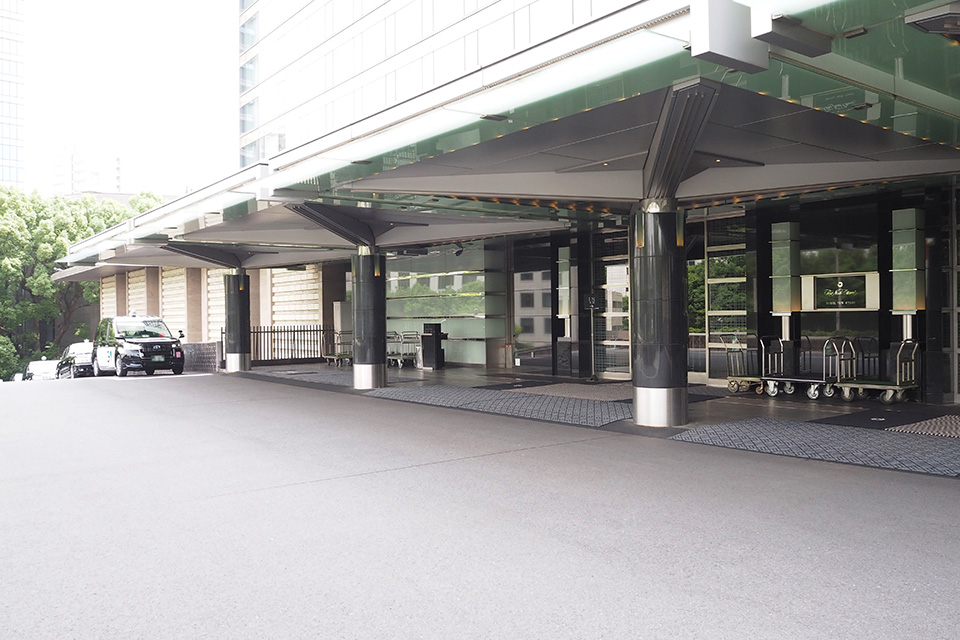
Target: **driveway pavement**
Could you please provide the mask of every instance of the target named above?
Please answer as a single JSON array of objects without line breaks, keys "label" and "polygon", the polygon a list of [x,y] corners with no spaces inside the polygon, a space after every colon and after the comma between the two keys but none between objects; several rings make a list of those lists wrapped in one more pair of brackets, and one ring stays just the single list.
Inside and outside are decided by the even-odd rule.
[{"label": "driveway pavement", "polygon": [[957,479],[777,456],[286,385],[227,375],[158,376],[0,385],[0,638],[954,638],[959,627],[960,513]]}]

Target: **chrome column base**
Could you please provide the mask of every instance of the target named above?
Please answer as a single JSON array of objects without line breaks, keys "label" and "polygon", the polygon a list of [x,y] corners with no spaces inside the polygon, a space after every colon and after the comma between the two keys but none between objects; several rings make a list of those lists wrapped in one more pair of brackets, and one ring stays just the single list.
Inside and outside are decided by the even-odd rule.
[{"label": "chrome column base", "polygon": [[637,426],[660,427],[676,427],[684,425],[688,422],[687,415],[688,393],[686,388],[656,388],[634,387],[634,400],[633,404],[634,422]]},{"label": "chrome column base", "polygon": [[361,364],[353,363],[354,383],[354,389],[359,390],[366,390],[387,387],[387,364]]},{"label": "chrome column base", "polygon": [[251,354],[234,354],[228,353],[225,357],[226,372],[229,373],[245,371],[250,371],[252,367],[251,360]]}]

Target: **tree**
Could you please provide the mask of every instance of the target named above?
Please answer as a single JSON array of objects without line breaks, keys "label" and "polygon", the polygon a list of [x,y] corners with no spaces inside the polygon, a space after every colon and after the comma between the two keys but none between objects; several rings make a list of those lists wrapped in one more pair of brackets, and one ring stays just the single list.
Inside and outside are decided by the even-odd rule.
[{"label": "tree", "polygon": [[[11,342],[21,363],[42,354],[52,357],[58,356],[59,344],[76,329],[74,314],[82,305],[98,302],[98,283],[55,282],[50,278],[57,269],[56,260],[66,255],[71,244],[109,228],[132,215],[132,211],[113,201],[97,201],[88,196],[78,199],[53,198],[45,200],[35,193],[29,196],[16,189],[1,187],[0,192],[0,335]],[[8,378],[11,372],[0,369],[0,375]]]},{"label": "tree", "polygon": [[165,203],[160,196],[149,192],[142,192],[129,198],[129,205],[132,210],[137,213],[143,213],[151,210]]}]

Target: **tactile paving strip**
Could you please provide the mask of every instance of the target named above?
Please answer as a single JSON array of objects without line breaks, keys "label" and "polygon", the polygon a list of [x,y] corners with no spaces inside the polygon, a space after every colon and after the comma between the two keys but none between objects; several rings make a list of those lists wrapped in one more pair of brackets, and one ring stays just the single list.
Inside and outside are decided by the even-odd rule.
[{"label": "tactile paving strip", "polygon": [[887,431],[793,421],[766,417],[729,422],[692,429],[671,438],[676,440],[779,455],[949,476],[960,476],[960,440],[926,437]]},{"label": "tactile paving strip", "polygon": [[623,403],[529,394],[510,391],[458,387],[443,385],[403,388],[389,387],[373,390],[364,395],[438,406],[466,409],[495,414],[549,421],[580,426],[597,427],[632,417],[632,407]]},{"label": "tactile paving strip", "polygon": [[891,427],[885,430],[894,432],[944,437],[960,439],[960,416],[956,415],[948,415],[920,421],[915,423]]}]

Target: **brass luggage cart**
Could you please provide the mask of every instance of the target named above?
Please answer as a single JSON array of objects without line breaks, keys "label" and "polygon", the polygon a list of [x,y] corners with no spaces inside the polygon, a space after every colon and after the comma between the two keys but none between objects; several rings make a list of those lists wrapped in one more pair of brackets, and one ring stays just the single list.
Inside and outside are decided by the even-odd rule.
[{"label": "brass luggage cart", "polygon": [[748,391],[752,388],[762,384],[757,360],[758,350],[758,340],[756,334],[719,334],[718,337],[725,348],[728,381],[727,388],[732,393]]},{"label": "brass luggage cart", "polygon": [[879,391],[879,399],[884,405],[902,401],[906,399],[908,391],[919,386],[916,373],[917,365],[918,343],[911,339],[901,341],[897,349],[894,365],[894,380],[886,381],[859,377],[855,375],[850,379],[839,381],[834,385],[841,390],[841,398],[845,401],[852,401],[856,399],[866,399],[871,390]]}]

